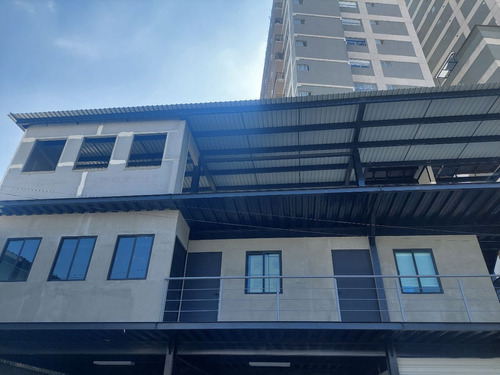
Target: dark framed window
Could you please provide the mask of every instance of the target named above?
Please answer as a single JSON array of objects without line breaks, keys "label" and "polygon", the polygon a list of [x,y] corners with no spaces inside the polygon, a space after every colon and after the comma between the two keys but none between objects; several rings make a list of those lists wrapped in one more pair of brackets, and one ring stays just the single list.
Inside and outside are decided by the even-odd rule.
[{"label": "dark framed window", "polygon": [[[281,259],[281,251],[255,251],[247,252],[246,267],[246,276],[281,276],[282,272]],[[280,289],[280,293],[282,293],[282,282],[281,278],[250,278],[252,279],[247,279],[245,293],[276,293],[278,286]]]},{"label": "dark framed window", "polygon": [[85,280],[91,258],[97,237],[68,237],[61,240],[57,255],[49,277],[49,281],[78,280]]},{"label": "dark framed window", "polygon": [[[394,250],[394,254],[399,275],[405,276],[420,275],[438,275],[436,266],[432,252],[430,249],[416,249],[408,250]],[[442,293],[442,290],[439,278],[435,277],[427,277],[423,278],[400,278],[401,289],[403,293]]]},{"label": "dark framed window", "polygon": [[30,271],[41,241],[41,238],[22,238],[20,239],[8,239],[1,257],[0,258],[0,281],[26,281]]},{"label": "dark framed window", "polygon": [[53,171],[56,169],[58,163],[66,142],[66,140],[37,140],[34,144],[31,152],[23,168],[23,172]]},{"label": "dark framed window", "polygon": [[129,279],[146,279],[154,236],[154,235],[126,235],[118,237],[108,279],[112,280]]},{"label": "dark framed window", "polygon": [[160,166],[162,161],[165,147],[167,134],[150,134],[146,135],[135,135],[132,144],[130,153],[127,164],[127,167]]},{"label": "dark framed window", "polygon": [[115,143],[116,137],[95,137],[91,138],[84,138],[78,158],[73,169],[100,169],[108,167],[111,156]]}]

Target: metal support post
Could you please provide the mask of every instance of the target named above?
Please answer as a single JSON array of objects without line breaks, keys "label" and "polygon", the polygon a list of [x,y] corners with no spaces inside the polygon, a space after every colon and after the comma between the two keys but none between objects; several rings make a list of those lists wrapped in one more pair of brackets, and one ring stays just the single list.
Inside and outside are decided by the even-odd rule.
[{"label": "metal support post", "polygon": [[276,295],[277,313],[277,321],[280,321],[280,290],[281,282],[277,282],[276,289]]},{"label": "metal support post", "polygon": [[387,367],[389,375],[400,375],[397,359],[397,355],[392,341],[388,341],[386,344],[386,353]]},{"label": "metal support post", "polygon": [[400,291],[400,287],[399,282],[397,278],[394,279],[395,283],[395,286],[398,300],[401,314],[402,320],[402,322],[406,322],[405,315]]},{"label": "metal support post", "polygon": [[169,347],[167,348],[167,352],[165,356],[165,363],[164,368],[163,375],[171,375],[173,374],[174,360],[174,346],[169,344]]},{"label": "metal support post", "polygon": [[336,301],[336,305],[338,313],[338,320],[341,321],[342,321],[341,314],[340,306],[339,293],[337,281],[337,280],[334,276],[333,282],[334,280],[334,289]]},{"label": "metal support post", "polygon": [[220,283],[219,294],[218,299],[219,297],[218,304],[218,308],[217,321],[221,321],[222,306],[223,288],[223,279],[220,279]]}]

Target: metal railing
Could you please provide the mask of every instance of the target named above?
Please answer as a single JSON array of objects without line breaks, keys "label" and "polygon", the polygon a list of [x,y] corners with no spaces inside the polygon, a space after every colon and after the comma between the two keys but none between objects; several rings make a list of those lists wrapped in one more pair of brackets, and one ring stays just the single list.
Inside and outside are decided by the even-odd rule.
[{"label": "metal railing", "polygon": [[[335,276],[235,276],[166,278],[160,321],[173,322],[256,321],[306,321],[393,322],[500,322],[500,287],[492,284],[500,275],[418,275],[406,276],[384,275],[339,275]],[[421,287],[429,284],[429,280],[433,280],[433,287]]]}]

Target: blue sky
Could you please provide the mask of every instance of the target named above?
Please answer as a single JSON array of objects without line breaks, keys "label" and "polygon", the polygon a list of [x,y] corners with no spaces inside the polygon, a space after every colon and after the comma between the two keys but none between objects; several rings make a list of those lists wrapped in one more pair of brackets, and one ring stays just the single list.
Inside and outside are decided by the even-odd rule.
[{"label": "blue sky", "polygon": [[7,117],[8,113],[111,107],[253,99],[259,96],[268,26],[272,0],[0,0],[0,177],[4,173],[22,135],[21,130]]}]

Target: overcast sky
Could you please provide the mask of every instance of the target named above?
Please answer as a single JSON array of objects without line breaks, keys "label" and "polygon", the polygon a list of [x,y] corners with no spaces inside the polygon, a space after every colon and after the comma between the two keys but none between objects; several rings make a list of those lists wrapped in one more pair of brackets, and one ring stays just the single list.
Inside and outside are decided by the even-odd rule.
[{"label": "overcast sky", "polygon": [[10,113],[93,108],[255,99],[259,96],[270,11],[272,0],[0,0],[0,177],[4,174],[23,132],[6,116]]}]

